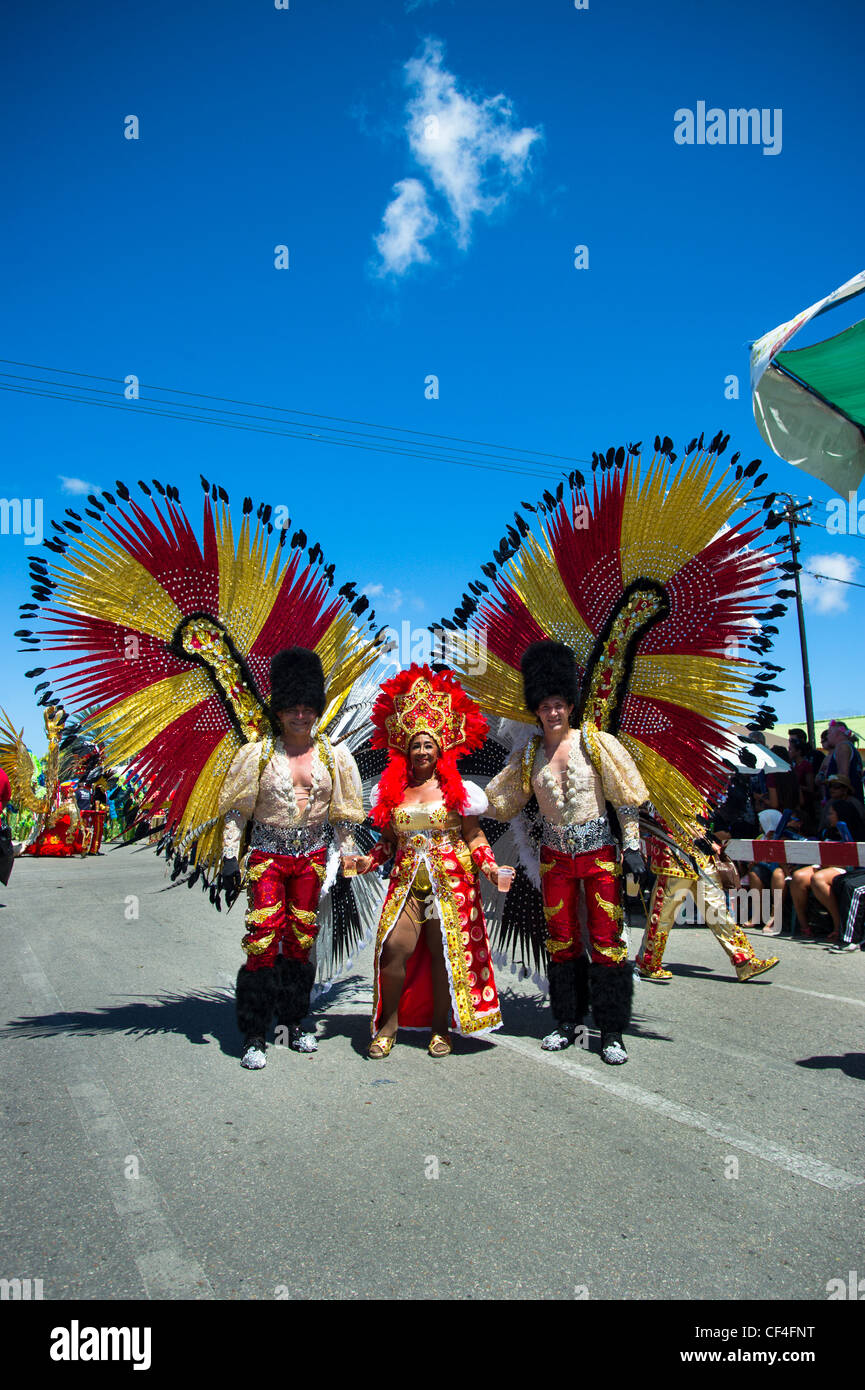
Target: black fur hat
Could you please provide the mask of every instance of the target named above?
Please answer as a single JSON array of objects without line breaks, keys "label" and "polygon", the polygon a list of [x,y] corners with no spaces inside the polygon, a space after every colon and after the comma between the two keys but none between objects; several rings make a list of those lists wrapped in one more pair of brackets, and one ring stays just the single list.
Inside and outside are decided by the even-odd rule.
[{"label": "black fur hat", "polygon": [[572,649],[563,643],[549,640],[531,644],[522,655],[521,664],[526,708],[534,715],[543,700],[552,696],[559,696],[576,707],[579,700],[579,688],[575,655]]},{"label": "black fur hat", "polygon": [[279,652],[272,658],[270,670],[271,681],[270,710],[274,717],[282,710],[298,705],[307,705],[315,709],[320,718],[326,708],[326,696],[323,667],[319,656],[311,649],[295,646]]}]

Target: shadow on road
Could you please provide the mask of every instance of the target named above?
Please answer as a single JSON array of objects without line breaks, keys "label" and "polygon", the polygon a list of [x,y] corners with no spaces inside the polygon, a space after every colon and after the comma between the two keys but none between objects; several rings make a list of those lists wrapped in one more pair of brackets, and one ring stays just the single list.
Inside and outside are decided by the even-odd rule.
[{"label": "shadow on road", "polygon": [[853,1079],[865,1080],[865,1053],[848,1053],[843,1055],[832,1055],[816,1056],[797,1061],[796,1066],[808,1069],[837,1069]]},{"label": "shadow on road", "polygon": [[[730,964],[728,971],[699,965],[675,964],[665,959],[664,968],[670,969],[676,978],[689,978],[701,981],[710,981],[722,984],[730,984],[737,985],[741,983],[738,979],[733,966]],[[772,984],[771,971],[747,981],[749,988]],[[651,988],[656,988],[660,990],[663,986],[650,985]]]},{"label": "shadow on road", "polygon": [[199,991],[188,995],[170,994],[132,999],[90,1011],[73,1011],[29,1016],[10,1021],[0,1032],[0,1036],[34,1038],[70,1035],[94,1036],[110,1032],[144,1036],[166,1033],[176,1033],[184,1036],[194,1045],[208,1045],[215,1041],[226,1055],[237,1055],[239,1042],[233,998],[220,991]]}]

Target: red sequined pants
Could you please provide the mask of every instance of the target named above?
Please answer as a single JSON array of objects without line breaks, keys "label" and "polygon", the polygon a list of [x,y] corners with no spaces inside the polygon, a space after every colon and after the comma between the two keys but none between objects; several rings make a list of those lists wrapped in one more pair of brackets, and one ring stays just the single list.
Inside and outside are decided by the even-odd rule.
[{"label": "red sequined pants", "polygon": [[247,955],[246,969],[252,971],[273,966],[281,947],[282,955],[298,961],[306,961],[318,931],[316,915],[325,869],[327,850],[323,847],[309,854],[288,856],[254,851],[250,854],[247,867],[248,909],[246,915],[247,932],[241,944]]},{"label": "red sequined pants", "polygon": [[575,959],[582,954],[583,948],[578,911],[579,884],[584,884],[588,928],[593,962],[609,966],[619,965],[628,955],[624,937],[620,887],[620,871],[614,849],[605,848],[571,856],[543,844],[540,854],[541,885],[548,936],[546,943],[551,959],[558,962]]}]

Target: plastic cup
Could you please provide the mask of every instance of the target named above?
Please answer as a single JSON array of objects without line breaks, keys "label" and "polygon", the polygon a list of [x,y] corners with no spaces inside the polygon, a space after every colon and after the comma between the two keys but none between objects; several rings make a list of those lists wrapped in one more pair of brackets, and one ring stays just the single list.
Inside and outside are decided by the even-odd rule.
[{"label": "plastic cup", "polygon": [[504,893],[508,892],[512,884],[515,872],[513,868],[498,868],[497,885],[498,891]]}]

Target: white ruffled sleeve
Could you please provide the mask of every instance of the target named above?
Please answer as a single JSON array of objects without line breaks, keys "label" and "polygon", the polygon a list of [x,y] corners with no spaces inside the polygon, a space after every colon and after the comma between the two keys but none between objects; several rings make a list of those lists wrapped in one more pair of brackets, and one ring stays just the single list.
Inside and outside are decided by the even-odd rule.
[{"label": "white ruffled sleeve", "polygon": [[465,816],[480,817],[486,815],[489,809],[489,803],[486,793],[475,783],[464,780],[463,784],[468,798],[468,804],[461,814]]}]

